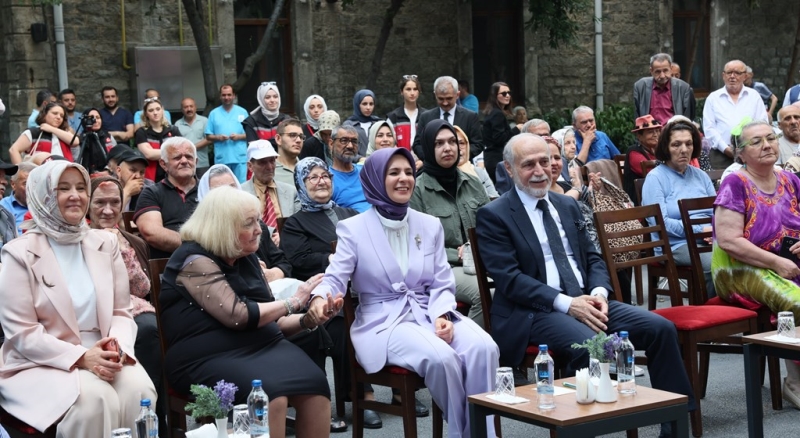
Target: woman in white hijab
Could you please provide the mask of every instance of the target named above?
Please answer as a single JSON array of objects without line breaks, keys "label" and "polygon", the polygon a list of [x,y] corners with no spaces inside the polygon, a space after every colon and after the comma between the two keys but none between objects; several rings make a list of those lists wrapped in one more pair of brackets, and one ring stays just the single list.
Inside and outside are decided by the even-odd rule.
[{"label": "woman in white hijab", "polygon": [[250,116],[242,122],[248,143],[257,140],[271,140],[276,136],[278,123],[290,117],[288,115],[280,112],[281,101],[280,92],[275,82],[263,82],[259,87],[257,93],[257,99],[259,106],[250,112]]},{"label": "woman in white hijab", "polygon": [[306,123],[302,128],[306,138],[313,136],[319,129],[320,115],[324,112],[328,110],[326,102],[320,95],[312,94],[306,100],[304,104],[304,110],[306,118]]},{"label": "woman in white hijab", "polygon": [[0,356],[0,405],[11,415],[41,431],[54,427],[57,437],[110,436],[112,428],[133,427],[139,408],[139,400],[149,398],[155,405],[156,393],[150,378],[134,356],[135,323],[132,317],[128,277],[116,237],[107,231],[90,229],[85,219],[88,208],[90,183],[88,173],[80,165],[64,161],[51,161],[31,171],[27,184],[27,200],[32,219],[22,224],[27,233],[5,245],[2,250],[2,268],[0,275],[0,320],[6,336]]}]

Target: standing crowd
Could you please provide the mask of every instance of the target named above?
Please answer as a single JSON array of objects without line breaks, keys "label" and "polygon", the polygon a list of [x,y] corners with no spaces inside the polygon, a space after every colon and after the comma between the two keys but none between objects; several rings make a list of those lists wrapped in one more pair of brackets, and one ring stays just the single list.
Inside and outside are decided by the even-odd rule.
[{"label": "standing crowd", "polygon": [[[112,428],[132,426],[142,398],[158,399],[166,382],[178,394],[188,394],[191,384],[237,383],[236,403],[245,403],[250,380],[261,379],[268,395],[271,437],[285,437],[288,406],[295,408],[297,436],[325,436],[349,427],[330,413],[331,396],[348,398],[351,366],[346,348],[351,341],[358,364],[369,374],[392,364],[419,373],[447,421],[450,438],[470,435],[467,396],[493,390],[496,367],[513,366],[516,384],[530,383],[522,364],[529,345],[547,344],[570,372],[588,366],[588,351],[570,348],[599,332],[629,331],[633,343],[646,354],[652,387],[688,396],[687,412],[700,408],[681,360],[676,328],[669,320],[631,304],[631,272],[617,271],[622,290],[614,290],[599,248],[593,217],[600,196],[616,197],[620,206],[659,205],[677,265],[691,264],[678,204],[679,199],[716,196],[715,209],[693,213],[715,219],[713,249],[702,257],[707,294],[734,303],[800,313],[800,263],[780,255],[785,236],[800,239],[800,148],[800,92],[790,89],[772,127],[770,123],[777,99],[740,60],[729,61],[723,72],[725,86],[707,96],[699,127],[693,89],[679,78],[669,54],[655,54],[650,60],[650,75],[633,84],[635,119],[629,122],[637,141],[621,150],[597,125],[593,108],[580,105],[572,111],[572,125],[555,129],[513,104],[512,90],[505,82],[494,83],[482,110],[467,83],[445,75],[434,80],[435,108],[420,108],[421,77],[404,74],[398,82],[403,104],[383,117],[376,114],[376,94],[366,89],[355,92],[351,115],[330,110],[322,95],[307,96],[302,120],[281,112],[279,84],[264,81],[257,89],[258,106],[250,111],[238,106],[232,85],[219,88],[221,105],[202,117],[191,97],[181,100],[182,117],[173,123],[156,90],[148,90],[139,113],[120,107],[114,87],[102,88],[103,107],[77,112],[75,91],[40,92],[28,127],[10,147],[11,163],[0,162],[0,177],[10,176],[12,192],[0,201],[0,321],[4,334],[0,364],[0,406],[5,413],[41,431],[55,430],[57,437],[107,436]],[[482,308],[477,276],[464,261],[470,258],[469,231],[474,228],[488,275],[496,282],[491,309]],[[156,316],[150,292],[149,260],[167,259]],[[789,361],[783,396],[800,408],[800,367]],[[358,298],[355,322],[348,328],[341,311],[346,293]],[[343,389],[332,395],[324,373],[328,355]],[[382,428],[380,414],[366,410],[364,427]],[[418,416],[428,415],[428,406],[393,395],[392,403],[413,402]],[[708,176],[711,169],[725,170],[721,183]],[[136,234],[125,231],[123,215],[135,224]],[[161,357],[159,333],[166,339],[166,355]],[[374,388],[364,385],[365,399],[374,399]],[[673,436],[668,424],[663,424],[660,436]],[[800,254],[800,242],[783,251]]]}]

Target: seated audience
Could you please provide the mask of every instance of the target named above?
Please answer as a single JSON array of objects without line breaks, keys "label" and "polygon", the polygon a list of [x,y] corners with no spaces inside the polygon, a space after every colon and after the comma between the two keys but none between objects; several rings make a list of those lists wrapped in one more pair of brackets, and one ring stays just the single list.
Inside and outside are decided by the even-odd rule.
[{"label": "seated audience", "polygon": [[599,159],[606,159],[613,160],[614,156],[620,154],[619,151],[605,132],[597,130],[596,122],[593,110],[586,106],[580,106],[573,110],[572,117],[573,124],[576,140],[576,148],[577,154],[574,159],[581,166],[591,161]]},{"label": "seated audience", "polygon": [[157,397],[153,384],[135,355],[134,342],[136,326],[130,312],[131,303],[128,277],[117,238],[108,232],[90,229],[85,219],[89,205],[90,176],[81,166],[65,161],[51,161],[33,170],[28,181],[28,197],[32,219],[23,225],[27,233],[4,246],[0,274],[0,319],[6,338],[1,349],[3,360],[0,370],[0,404],[5,411],[40,431],[44,431],[55,424],[57,437],[111,437],[111,429],[132,426],[140,410],[139,401],[146,397],[155,402]]},{"label": "seated audience", "polygon": [[694,410],[693,391],[683,365],[674,323],[652,313],[606,297],[612,290],[606,265],[583,228],[573,225],[582,218],[574,199],[547,191],[551,184],[550,154],[546,143],[541,137],[521,133],[509,142],[504,151],[504,162],[514,181],[514,188],[477,212],[477,229],[481,257],[496,285],[492,310],[492,335],[500,348],[501,362],[507,366],[521,365],[528,345],[547,344],[550,350],[567,358],[568,366],[574,370],[589,366],[589,352],[584,349],[573,349],[571,345],[582,342],[601,331],[608,333],[628,330],[634,345],[645,352],[648,360],[651,382],[654,388],[687,395],[687,410]]},{"label": "seated audience", "polygon": [[162,328],[168,347],[164,361],[167,380],[178,393],[188,394],[191,384],[213,385],[221,379],[234,383],[240,388],[235,395],[235,403],[245,403],[251,379],[261,379],[269,399],[269,424],[271,437],[286,437],[285,417],[289,402],[297,411],[296,431],[298,436],[328,437],[330,404],[328,383],[323,373],[304,352],[284,338],[301,332],[315,330],[321,321],[308,314],[298,313],[305,305],[312,289],[320,283],[321,276],[314,277],[299,287],[296,294],[286,300],[275,302],[255,253],[259,246],[261,231],[261,206],[256,197],[230,187],[219,187],[208,194],[192,216],[181,228],[182,244],[171,257],[164,273],[160,301],[162,312]]},{"label": "seated audience", "polygon": [[158,183],[143,189],[136,203],[136,211],[133,218],[143,238],[149,245],[151,258],[168,258],[181,244],[178,230],[192,214],[197,204],[197,181],[195,177],[196,151],[193,143],[182,137],[174,137],[165,141],[160,149],[161,157],[159,164],[166,172],[166,177]]},{"label": "seated audience", "polygon": [[[755,121],[744,126],[740,135],[734,138],[735,160],[745,166],[722,181],[715,203],[714,229],[715,241],[711,265],[717,294],[727,301],[747,305],[755,302],[766,306],[773,312],[794,311],[796,321],[800,316],[800,267],[796,258],[800,250],[800,244],[794,243],[800,236],[800,212],[796,209],[800,198],[800,179],[794,174],[773,168],[778,156],[778,139],[766,121]],[[783,386],[784,397],[800,409],[800,368],[795,361],[786,360],[787,376]],[[783,252],[795,254],[789,258]]]},{"label": "seated audience", "polygon": [[635,186],[635,179],[644,178],[641,164],[643,161],[654,160],[656,159],[655,153],[662,127],[661,124],[650,115],[645,115],[636,119],[635,123],[635,127],[632,131],[636,137],[636,143],[627,150],[624,171],[624,179],[623,183],[624,189],[636,206],[638,202]]},{"label": "seated audience", "polygon": [[456,285],[455,295],[456,301],[469,305],[468,317],[483,328],[483,314],[477,277],[464,272],[462,264],[463,251],[472,251],[463,245],[468,241],[467,229],[475,227],[475,215],[478,208],[489,203],[489,199],[480,181],[459,170],[457,165],[459,158],[459,147],[456,132],[448,122],[437,118],[427,124],[421,134],[421,145],[425,158],[422,173],[418,176],[409,205],[413,210],[427,213],[439,219],[444,232],[444,245],[448,262],[452,270]]},{"label": "seated audience", "polygon": [[126,149],[116,156],[116,165],[114,173],[123,187],[123,194],[122,211],[126,212],[131,211],[136,211],[137,202],[142,190],[155,184],[152,180],[143,178],[149,161],[139,153],[129,148],[125,147]]},{"label": "seated audience", "polygon": [[31,162],[26,161],[19,164],[16,171],[11,177],[11,185],[12,191],[11,195],[0,200],[0,206],[13,215],[17,231],[17,235],[22,235],[22,230],[21,225],[26,215],[29,211],[26,188],[30,172],[38,166]]},{"label": "seated audience", "polygon": [[[372,207],[365,213],[340,222],[337,227],[338,245],[321,285],[314,292],[309,312],[317,320],[325,320],[336,314],[342,305],[341,294],[347,291],[349,280],[360,301],[350,333],[357,360],[367,373],[374,373],[389,364],[404,367],[422,375],[434,401],[442,409],[450,437],[469,435],[467,396],[488,391],[494,387],[494,376],[497,366],[497,347],[487,333],[455,311],[455,283],[445,250],[442,226],[435,218],[408,208],[415,184],[415,169],[413,155],[403,147],[376,151],[367,161],[361,176],[365,193]],[[489,435],[494,436],[493,420],[487,419]]]},{"label": "seated audience", "polygon": [[54,155],[60,155],[69,161],[74,161],[72,148],[79,146],[79,137],[72,131],[66,118],[66,111],[63,105],[56,103],[48,103],[39,114],[36,119],[37,126],[25,130],[11,146],[9,150],[10,161],[14,164],[22,163],[23,154],[31,155],[37,152],[48,152]]},{"label": "seated audience", "polygon": [[313,136],[307,136],[303,143],[303,147],[297,159],[301,160],[307,157],[313,156],[325,161],[330,165],[332,161],[328,144],[332,129],[340,125],[340,119],[337,112],[329,110],[322,113],[319,117],[319,127]]},{"label": "seated audience", "polygon": [[[656,167],[647,175],[642,190],[642,205],[659,205],[669,239],[675,264],[679,266],[691,266],[685,231],[678,206],[678,199],[715,196],[716,192],[708,174],[696,167],[689,165],[691,161],[699,156],[702,145],[698,129],[694,124],[682,119],[666,124],[662,131],[655,150],[656,159],[665,164]],[[702,268],[705,276],[708,298],[715,296],[711,272],[711,253],[701,253]],[[692,217],[710,217],[713,211],[692,211]],[[698,225],[694,232],[710,231],[710,226],[704,228]],[[652,226],[654,219],[650,218]]]},{"label": "seated audience", "polygon": [[355,127],[347,125],[341,125],[333,129],[329,141],[330,152],[333,160],[330,170],[333,180],[333,200],[337,205],[355,209],[360,213],[369,209],[370,205],[365,197],[359,176],[363,166],[358,163],[358,132]]}]

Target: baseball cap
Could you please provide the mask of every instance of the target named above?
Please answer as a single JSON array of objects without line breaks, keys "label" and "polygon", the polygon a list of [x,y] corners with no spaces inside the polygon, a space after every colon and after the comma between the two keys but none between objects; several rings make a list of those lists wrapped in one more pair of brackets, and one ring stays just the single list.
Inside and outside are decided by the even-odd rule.
[{"label": "baseball cap", "polygon": [[18,170],[18,166],[13,164],[4,162],[0,158],[0,169],[4,170],[6,175],[10,176],[16,174],[17,170]]},{"label": "baseball cap", "polygon": [[248,162],[254,159],[259,160],[265,158],[273,157],[277,157],[278,155],[268,140],[255,140],[257,141],[250,142],[247,151],[247,160]]},{"label": "baseball cap", "polygon": [[150,163],[148,161],[140,152],[128,149],[130,150],[124,151],[116,158],[117,163],[140,161],[147,165]]},{"label": "baseball cap", "polygon": [[131,152],[133,150],[129,146],[120,144],[118,144],[108,151],[107,156],[107,160],[113,160],[119,163],[120,161],[120,157],[127,152]]}]

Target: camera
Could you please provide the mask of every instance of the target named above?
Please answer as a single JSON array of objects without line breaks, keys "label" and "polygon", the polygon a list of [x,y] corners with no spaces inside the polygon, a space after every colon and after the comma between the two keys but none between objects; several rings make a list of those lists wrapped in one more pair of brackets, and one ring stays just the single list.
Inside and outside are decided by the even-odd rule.
[{"label": "camera", "polygon": [[96,117],[94,116],[89,115],[85,116],[81,116],[80,121],[81,119],[81,125],[82,125],[84,129],[88,129],[92,127],[96,122]]}]

